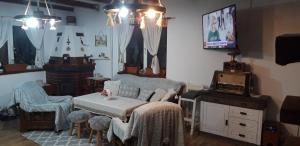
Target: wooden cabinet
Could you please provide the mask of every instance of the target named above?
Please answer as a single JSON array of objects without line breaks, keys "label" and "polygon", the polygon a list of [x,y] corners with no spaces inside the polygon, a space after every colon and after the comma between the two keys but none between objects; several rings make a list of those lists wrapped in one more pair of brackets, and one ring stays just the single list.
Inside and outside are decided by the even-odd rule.
[{"label": "wooden cabinet", "polygon": [[259,110],[244,108],[233,106],[222,104],[218,104],[209,102],[201,101],[201,125],[200,130],[206,132],[226,137],[246,142],[255,144],[260,145],[261,143],[262,124],[264,120],[264,110]]},{"label": "wooden cabinet", "polygon": [[225,136],[227,135],[228,127],[228,120],[229,106],[224,105],[220,104],[211,103],[207,102],[201,102],[201,125],[201,129],[202,131],[218,135]]}]

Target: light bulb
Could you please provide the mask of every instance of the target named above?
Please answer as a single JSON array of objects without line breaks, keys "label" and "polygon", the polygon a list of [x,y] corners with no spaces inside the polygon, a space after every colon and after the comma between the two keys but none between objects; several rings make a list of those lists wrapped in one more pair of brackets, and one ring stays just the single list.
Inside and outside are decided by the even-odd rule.
[{"label": "light bulb", "polygon": [[28,26],[24,23],[21,28],[24,30],[28,30]]},{"label": "light bulb", "polygon": [[39,27],[39,20],[38,22],[37,18],[31,17],[26,20],[26,25],[31,28],[35,28]]},{"label": "light bulb", "polygon": [[141,19],[140,25],[140,29],[144,29],[145,27],[145,20],[143,16]]},{"label": "light bulb", "polygon": [[50,25],[52,26],[56,25],[54,24],[56,23],[54,19],[51,19],[49,22]]},{"label": "light bulb", "polygon": [[129,13],[129,12],[128,8],[124,7],[122,7],[119,12],[119,15],[122,17],[127,17]]},{"label": "light bulb", "polygon": [[151,19],[154,19],[156,15],[157,12],[155,10],[151,9],[150,9],[146,12],[146,16]]},{"label": "light bulb", "polygon": [[53,27],[51,24],[50,29],[51,30],[56,30],[56,28],[53,24]]}]

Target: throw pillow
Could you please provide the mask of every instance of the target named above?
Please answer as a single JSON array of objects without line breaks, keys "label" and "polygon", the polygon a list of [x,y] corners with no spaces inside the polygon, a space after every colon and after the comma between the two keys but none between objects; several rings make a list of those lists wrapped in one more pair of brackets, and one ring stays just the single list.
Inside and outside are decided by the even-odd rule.
[{"label": "throw pillow", "polygon": [[117,96],[119,91],[119,89],[121,82],[120,80],[116,81],[105,81],[104,84],[104,89],[108,89],[111,93],[112,96]]},{"label": "throw pillow", "polygon": [[118,91],[118,96],[133,98],[137,98],[139,92],[139,88],[134,87],[125,85],[120,85],[119,92]]},{"label": "throw pillow", "polygon": [[164,89],[158,88],[157,90],[156,88],[154,95],[151,97],[150,102],[160,101],[165,95],[167,93]]},{"label": "throw pillow", "polygon": [[150,90],[142,89],[141,88],[140,93],[138,97],[139,100],[148,101],[148,99],[150,99],[154,92],[155,91]]},{"label": "throw pillow", "polygon": [[168,101],[170,98],[175,96],[176,95],[176,91],[173,89],[169,89],[167,93],[165,95],[161,100],[162,101]]}]

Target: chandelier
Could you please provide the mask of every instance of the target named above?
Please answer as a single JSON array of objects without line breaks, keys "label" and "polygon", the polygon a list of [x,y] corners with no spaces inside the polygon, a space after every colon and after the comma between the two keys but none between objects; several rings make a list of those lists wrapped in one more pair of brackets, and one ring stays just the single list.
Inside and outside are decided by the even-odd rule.
[{"label": "chandelier", "polygon": [[[45,15],[43,11],[40,10],[40,0],[37,0],[37,7],[36,11],[33,11],[31,8],[31,0],[29,0],[25,11],[24,15],[18,15],[14,17],[16,20],[22,22],[22,29],[26,30],[29,28],[44,28],[44,25],[49,24],[50,26],[50,30],[56,30],[56,24],[61,21],[61,18],[57,16],[51,15],[47,2],[47,0],[44,1],[46,7],[47,13],[47,15]],[[29,10],[32,10],[32,14],[28,14]],[[51,8],[53,7],[50,4]]]},{"label": "chandelier", "polygon": [[156,21],[156,25],[160,27],[162,27],[164,24],[166,9],[162,4],[160,0],[112,0],[110,4],[104,6],[104,10],[107,15],[108,18],[107,23],[108,26],[114,26],[118,24],[122,23],[122,18],[127,18],[131,24],[135,24],[140,26],[141,29],[145,28],[145,17],[146,17],[151,20]]}]

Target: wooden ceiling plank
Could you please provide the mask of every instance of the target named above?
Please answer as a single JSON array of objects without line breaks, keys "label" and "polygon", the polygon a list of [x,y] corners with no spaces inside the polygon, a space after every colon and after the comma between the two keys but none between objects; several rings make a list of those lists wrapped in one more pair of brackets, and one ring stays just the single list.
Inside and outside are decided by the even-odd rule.
[{"label": "wooden ceiling plank", "polygon": [[[74,10],[74,8],[70,7],[64,6],[53,4],[52,5],[53,9],[55,9],[60,10],[73,12]],[[28,3],[28,1],[20,0],[0,0],[0,2],[12,3],[17,4],[27,5]],[[41,2],[40,3],[40,7],[44,7],[44,8],[46,7],[45,3]],[[37,6],[37,2],[31,2],[32,7],[33,6]]]},{"label": "wooden ceiling plank", "polygon": [[97,4],[93,4],[80,1],[72,0],[51,0],[51,2],[55,2],[53,3],[68,5],[78,7],[88,8],[90,9],[99,10],[99,5]]}]

